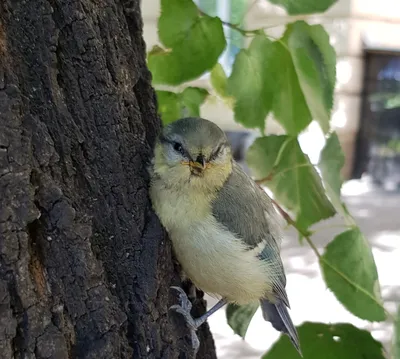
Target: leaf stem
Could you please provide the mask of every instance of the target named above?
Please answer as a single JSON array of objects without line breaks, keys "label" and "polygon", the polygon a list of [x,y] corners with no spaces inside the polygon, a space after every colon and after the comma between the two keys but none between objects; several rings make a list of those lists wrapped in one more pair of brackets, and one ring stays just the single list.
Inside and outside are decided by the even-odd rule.
[{"label": "leaf stem", "polygon": [[[220,19],[223,25],[227,26],[237,31],[243,35],[243,36],[256,35],[260,34],[264,31],[262,29],[250,30],[246,30],[240,27],[239,24],[234,24]],[[204,12],[199,8],[198,7],[198,11],[201,16],[211,16]]]},{"label": "leaf stem", "polygon": [[265,182],[267,182],[273,179],[273,178],[275,174],[273,169],[267,176],[258,180],[255,180],[256,184],[260,185]]},{"label": "leaf stem", "polygon": [[[287,23],[286,22],[262,27],[257,29],[249,30],[244,29],[238,24],[234,24],[223,20],[218,16],[219,17],[222,24],[231,28],[237,31],[243,35],[243,36],[247,36],[258,35],[263,34],[269,38],[276,41],[281,42],[283,42],[279,39],[271,35],[265,33],[265,29],[266,30],[278,27],[278,26],[287,25]],[[198,11],[201,16],[210,16],[210,15],[204,12],[199,8],[198,7]],[[257,1],[254,1],[254,2],[249,9],[254,5]],[[286,48],[287,49],[289,48],[285,45],[287,44],[282,43]]]},{"label": "leaf stem", "polygon": [[323,230],[335,228],[341,228],[350,229],[355,227],[352,225],[345,224],[341,223],[343,224],[336,224],[320,226],[312,230],[313,233],[316,233]]},{"label": "leaf stem", "polygon": [[273,167],[277,167],[279,163],[280,162],[283,155],[283,153],[287,146],[294,138],[295,137],[288,137],[283,143],[278,152],[278,154],[275,160],[274,165]]},{"label": "leaf stem", "polygon": [[286,172],[293,170],[297,168],[304,167],[315,167],[311,164],[307,163],[302,163],[304,164],[299,164],[289,168],[283,169],[282,171],[276,172],[276,168],[277,166],[272,169],[272,171],[265,177],[254,181],[259,185],[265,182],[271,181],[273,178],[283,174]]},{"label": "leaf stem", "polygon": [[[294,138],[287,138],[283,143],[280,148],[274,163],[273,167],[271,171],[266,177],[255,181],[259,185],[265,182],[272,180],[272,178],[276,175],[275,171],[279,164],[283,155],[283,153],[286,147],[293,139]],[[280,174],[290,169],[285,169],[287,170],[284,170],[277,174]]]}]

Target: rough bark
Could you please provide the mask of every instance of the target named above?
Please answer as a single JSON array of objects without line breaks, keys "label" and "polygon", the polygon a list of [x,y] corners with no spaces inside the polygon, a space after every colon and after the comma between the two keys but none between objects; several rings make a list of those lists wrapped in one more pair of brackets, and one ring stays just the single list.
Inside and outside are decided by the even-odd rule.
[{"label": "rough bark", "polygon": [[[0,5],[0,358],[190,358],[188,331],[181,322],[172,320],[167,308],[177,300],[168,287],[181,284],[173,263],[170,243],[151,207],[148,195],[148,177],[146,168],[160,123],[156,113],[156,101],[146,64],[139,1],[97,0],[38,0],[33,1],[1,0]],[[199,333],[202,341],[198,358],[215,358],[215,353],[212,339],[206,324]],[[204,311],[204,301],[198,300],[195,307],[197,313]]]}]

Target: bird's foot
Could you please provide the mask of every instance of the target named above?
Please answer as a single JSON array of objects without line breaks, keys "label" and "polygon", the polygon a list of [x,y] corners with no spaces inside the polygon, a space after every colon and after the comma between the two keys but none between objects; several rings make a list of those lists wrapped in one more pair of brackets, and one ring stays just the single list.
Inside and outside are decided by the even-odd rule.
[{"label": "bird's foot", "polygon": [[196,333],[196,331],[203,322],[197,320],[193,318],[191,314],[192,304],[189,299],[187,295],[182,288],[175,286],[170,287],[177,291],[179,295],[179,300],[180,304],[174,305],[170,307],[170,309],[180,314],[184,318],[185,322],[188,327],[190,331],[191,337],[192,347],[194,351],[194,358],[195,358],[200,345],[200,343]]}]

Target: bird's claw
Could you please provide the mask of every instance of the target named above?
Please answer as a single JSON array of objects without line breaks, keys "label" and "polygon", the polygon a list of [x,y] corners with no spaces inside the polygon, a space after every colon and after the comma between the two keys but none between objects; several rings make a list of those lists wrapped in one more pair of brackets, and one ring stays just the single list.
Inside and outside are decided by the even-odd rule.
[{"label": "bird's claw", "polygon": [[[182,311],[186,311],[190,316],[190,312],[192,308],[192,304],[189,299],[187,295],[183,289],[179,287],[175,286],[172,286],[171,289],[173,289],[177,291],[179,295],[179,305],[175,305],[171,307],[171,309],[173,308],[177,311],[178,311],[182,314],[183,314]],[[181,310],[176,309],[179,307]]]},{"label": "bird's claw", "polygon": [[190,311],[188,311],[180,305],[174,305],[170,307],[170,310],[173,310],[183,316],[188,327],[192,330],[196,331],[198,327],[197,328],[196,323],[192,316],[191,317]]},{"label": "bird's claw", "polygon": [[185,322],[189,329],[191,335],[192,347],[194,351],[194,358],[195,358],[200,345],[200,343],[196,333],[197,328],[199,327],[199,322],[198,324],[191,314],[192,304],[188,298],[187,294],[185,292],[182,288],[175,286],[170,287],[177,291],[179,295],[179,300],[180,304],[174,305],[170,307],[170,309],[182,315],[185,320]]}]

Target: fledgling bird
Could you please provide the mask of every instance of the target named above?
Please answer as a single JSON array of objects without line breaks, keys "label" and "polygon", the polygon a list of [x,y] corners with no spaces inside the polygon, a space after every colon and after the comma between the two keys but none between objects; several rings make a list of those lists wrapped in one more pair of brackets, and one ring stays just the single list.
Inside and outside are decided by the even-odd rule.
[{"label": "fledgling bird", "polygon": [[227,138],[222,130],[212,122],[199,118],[184,118],[170,124],[164,128],[156,144],[150,172],[151,176],[150,194],[153,206],[163,225],[167,230],[172,241],[174,252],[186,275],[199,289],[211,295],[216,295],[221,298],[219,302],[200,318],[193,319],[184,298],[181,306],[174,306],[186,319],[192,329],[196,330],[209,316],[227,303],[246,304],[251,302],[260,301],[264,319],[271,322],[274,328],[288,335],[297,350],[301,353],[298,335],[287,310],[289,303],[285,289],[286,279],[280,253],[281,230],[278,215],[270,198],[241,168],[233,159]]}]

